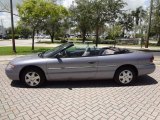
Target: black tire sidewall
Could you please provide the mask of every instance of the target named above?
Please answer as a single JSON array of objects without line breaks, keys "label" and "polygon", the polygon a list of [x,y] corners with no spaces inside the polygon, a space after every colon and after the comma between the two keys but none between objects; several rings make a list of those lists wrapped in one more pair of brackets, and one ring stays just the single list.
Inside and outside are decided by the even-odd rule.
[{"label": "black tire sidewall", "polygon": [[[119,85],[125,85],[123,86],[127,85],[130,85],[136,78],[136,72],[131,68],[127,67],[123,67],[119,69],[118,69],[115,74],[114,79]],[[133,77],[131,81],[129,83],[125,84],[121,82],[120,83],[119,76],[122,71],[125,71],[123,70],[128,70],[132,72]]]},{"label": "black tire sidewall", "polygon": [[[34,68],[31,69],[31,68],[27,69],[26,69],[22,72],[21,77],[21,81],[28,87],[34,88],[39,87],[44,83],[46,79],[44,74],[41,70]],[[40,77],[40,83],[39,84],[35,86],[31,86],[26,83],[25,78],[26,74],[30,72],[36,72]]]}]

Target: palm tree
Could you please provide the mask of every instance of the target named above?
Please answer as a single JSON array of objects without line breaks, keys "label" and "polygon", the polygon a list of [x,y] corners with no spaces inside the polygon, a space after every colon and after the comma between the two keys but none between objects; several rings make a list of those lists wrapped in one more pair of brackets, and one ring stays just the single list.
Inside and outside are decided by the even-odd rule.
[{"label": "palm tree", "polygon": [[131,31],[133,28],[134,22],[132,18],[132,15],[128,13],[123,13],[119,18],[119,24],[121,25],[123,29],[122,35],[124,38],[125,31]]},{"label": "palm tree", "polygon": [[135,20],[134,23],[135,27],[134,25],[135,31],[135,35],[137,30],[137,25],[140,30],[141,25],[140,27],[141,23],[145,17],[147,12],[144,10],[142,6],[139,7],[135,9],[137,10],[131,12],[132,16],[133,16],[133,20]]},{"label": "palm tree", "polygon": [[136,10],[131,12],[133,17],[134,19],[135,17],[135,21],[136,25],[140,25],[139,24],[143,17],[144,18],[146,16],[146,12],[141,5],[140,7],[136,8]]},{"label": "palm tree", "polygon": [[153,16],[152,23],[152,27],[157,37],[157,46],[160,46],[160,1],[159,0],[155,0],[157,1],[154,1],[154,5]]}]

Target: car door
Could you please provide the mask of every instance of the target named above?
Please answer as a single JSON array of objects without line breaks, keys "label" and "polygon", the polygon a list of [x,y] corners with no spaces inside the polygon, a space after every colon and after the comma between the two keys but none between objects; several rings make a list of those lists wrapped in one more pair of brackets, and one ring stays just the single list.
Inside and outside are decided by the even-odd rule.
[{"label": "car door", "polygon": [[99,63],[98,61],[98,69],[96,77],[99,78],[104,79],[108,78],[110,78],[108,79],[113,78],[115,71],[118,67],[119,60],[117,56],[113,55],[108,55],[104,56],[99,56],[98,59]]},{"label": "car door", "polygon": [[49,80],[64,80],[68,79],[71,80],[80,79],[78,80],[87,79],[94,79],[96,75],[97,70],[98,58],[99,57],[93,56],[91,57],[83,57],[67,58],[48,58],[47,67],[47,72]]}]

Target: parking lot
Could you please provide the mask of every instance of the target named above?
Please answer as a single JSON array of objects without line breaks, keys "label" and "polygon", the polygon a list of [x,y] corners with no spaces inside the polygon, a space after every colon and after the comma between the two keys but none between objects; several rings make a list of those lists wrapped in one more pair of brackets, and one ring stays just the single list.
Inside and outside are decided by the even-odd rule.
[{"label": "parking lot", "polygon": [[92,120],[90,119],[99,120],[140,120],[160,120],[160,74],[160,68],[158,65],[155,72],[148,76],[144,76],[139,78],[130,86],[125,86],[121,87],[117,86],[113,80],[98,80],[94,81],[56,82],[48,82],[44,87],[40,88],[26,88],[20,82],[16,81],[13,82],[7,78],[4,71],[6,64],[0,63],[0,119],[15,119],[19,120],[23,119],[27,120],[32,119],[39,119],[46,120],[44,119],[59,120]]}]

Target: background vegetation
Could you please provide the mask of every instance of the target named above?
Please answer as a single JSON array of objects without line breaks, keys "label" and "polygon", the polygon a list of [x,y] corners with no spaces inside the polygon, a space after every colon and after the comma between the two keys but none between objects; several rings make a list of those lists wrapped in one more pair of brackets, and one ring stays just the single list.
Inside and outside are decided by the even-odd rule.
[{"label": "background vegetation", "polygon": [[[96,44],[103,43],[105,44],[108,43],[116,44],[118,39],[123,38],[137,38],[141,38],[141,40],[145,40],[147,31],[148,21],[149,9],[145,9],[141,6],[134,10],[123,10],[127,4],[122,0],[75,0],[75,3],[70,6],[70,8],[66,8],[60,5],[54,0],[23,0],[23,4],[18,4],[17,7],[20,19],[18,25],[15,29],[16,33],[15,35],[15,39],[22,38],[32,38],[32,50],[34,50],[34,43],[35,35],[42,33],[50,36],[51,42],[52,43],[58,40],[63,43],[67,40],[75,42],[81,42],[90,41]],[[160,5],[159,0],[154,0],[152,15],[152,19],[151,30],[150,36],[157,42],[156,46],[160,46]],[[11,38],[11,30],[9,27],[7,31],[7,38]],[[69,35],[74,34],[74,37],[68,37]]]}]

